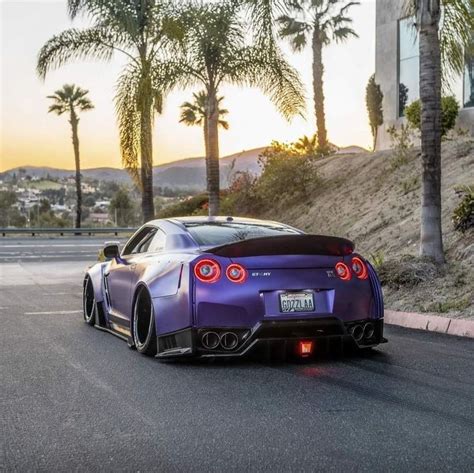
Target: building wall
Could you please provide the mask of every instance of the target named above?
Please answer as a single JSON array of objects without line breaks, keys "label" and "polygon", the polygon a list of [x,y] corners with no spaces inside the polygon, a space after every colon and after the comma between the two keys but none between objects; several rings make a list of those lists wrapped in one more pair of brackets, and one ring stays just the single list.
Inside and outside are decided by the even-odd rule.
[{"label": "building wall", "polygon": [[[393,125],[398,126],[405,121],[399,117],[398,104],[398,61],[399,57],[398,48],[398,20],[404,17],[404,8],[405,0],[376,0],[376,81],[380,86],[384,96],[383,102],[384,124],[379,128],[377,150],[390,148],[391,140],[386,130]],[[467,108],[460,111],[458,126],[468,130],[474,137],[474,108]],[[462,94],[462,80],[460,77],[458,82],[453,85],[453,89],[460,97]]]}]

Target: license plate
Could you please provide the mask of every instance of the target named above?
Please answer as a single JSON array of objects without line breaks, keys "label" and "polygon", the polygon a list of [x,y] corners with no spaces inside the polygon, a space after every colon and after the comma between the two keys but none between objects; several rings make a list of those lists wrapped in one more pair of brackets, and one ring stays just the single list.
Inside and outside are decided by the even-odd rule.
[{"label": "license plate", "polygon": [[314,297],[312,292],[290,292],[285,293],[281,293],[279,296],[280,300],[280,308],[282,313],[301,312],[311,312],[315,310],[314,303]]}]

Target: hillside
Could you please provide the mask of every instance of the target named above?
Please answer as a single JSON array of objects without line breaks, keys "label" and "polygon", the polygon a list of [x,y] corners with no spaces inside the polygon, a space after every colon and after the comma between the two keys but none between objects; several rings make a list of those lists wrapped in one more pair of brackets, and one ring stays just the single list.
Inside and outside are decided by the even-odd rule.
[{"label": "hillside", "polygon": [[[409,163],[393,169],[393,152],[366,153],[333,156],[320,162],[319,167],[322,182],[307,202],[293,206],[281,201],[266,217],[292,224],[309,232],[345,236],[355,241],[357,249],[362,253],[385,261],[385,267],[390,268],[390,260],[398,261],[402,255],[416,255],[418,250],[420,217],[420,150],[415,150]],[[439,277],[421,284],[415,288],[409,287],[396,290],[385,287],[387,306],[391,308],[418,311],[448,312],[455,316],[474,315],[474,232],[470,231],[464,235],[454,231],[451,220],[453,210],[459,201],[454,189],[459,185],[474,184],[474,141],[457,142],[443,145],[443,177],[442,184],[444,241],[449,263]]]},{"label": "hillside", "polygon": [[[204,158],[188,158],[155,166],[153,170],[155,186],[198,191],[206,188],[205,163]],[[221,158],[221,183],[224,188],[227,184],[231,171],[249,171],[255,174],[260,174],[260,167],[258,163],[258,157],[265,148],[258,148],[244,151]],[[130,176],[122,169],[106,167],[82,169],[82,175],[87,178],[103,181],[113,181],[125,184],[131,184]],[[0,173],[0,178],[9,174],[18,173],[19,169],[23,169],[29,175],[33,177],[46,178],[48,175],[53,178],[65,178],[74,175],[74,170],[46,167],[23,166],[20,168],[16,168]]]}]

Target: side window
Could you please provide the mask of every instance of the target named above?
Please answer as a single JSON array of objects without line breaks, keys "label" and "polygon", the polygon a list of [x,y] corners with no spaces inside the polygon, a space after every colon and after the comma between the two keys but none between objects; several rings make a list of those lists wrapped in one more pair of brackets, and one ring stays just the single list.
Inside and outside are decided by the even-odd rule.
[{"label": "side window", "polygon": [[162,230],[158,229],[154,235],[149,246],[148,247],[147,251],[152,253],[164,251],[166,240],[166,236],[164,232]]},{"label": "side window", "polygon": [[122,254],[125,255],[140,253],[147,250],[143,248],[146,247],[147,242],[149,244],[157,229],[152,227],[144,227],[141,231],[132,238],[126,245]]}]

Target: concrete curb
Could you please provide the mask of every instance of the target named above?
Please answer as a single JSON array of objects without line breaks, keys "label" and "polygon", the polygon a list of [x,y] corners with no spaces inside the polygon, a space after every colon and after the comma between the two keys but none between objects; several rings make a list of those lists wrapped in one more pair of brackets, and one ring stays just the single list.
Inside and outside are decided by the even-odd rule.
[{"label": "concrete curb", "polygon": [[428,314],[423,314],[407,312],[401,312],[390,310],[385,310],[384,321],[388,324],[400,326],[408,328],[423,330],[470,338],[474,338],[474,320],[462,319],[455,319]]}]

